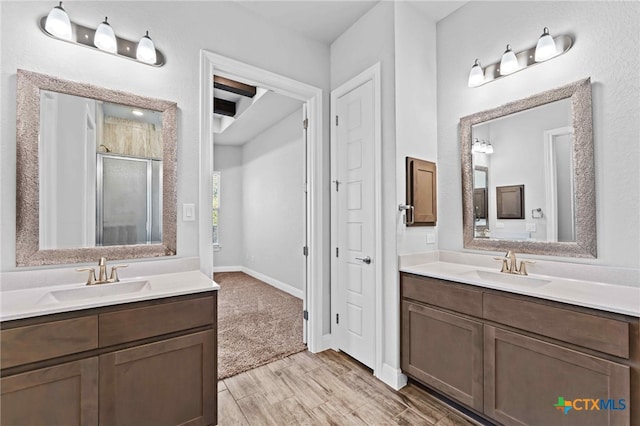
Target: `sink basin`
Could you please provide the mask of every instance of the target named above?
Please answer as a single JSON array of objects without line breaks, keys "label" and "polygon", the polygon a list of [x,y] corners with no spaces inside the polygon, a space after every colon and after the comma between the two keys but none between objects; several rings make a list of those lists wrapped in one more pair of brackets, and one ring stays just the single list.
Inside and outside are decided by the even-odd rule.
[{"label": "sink basin", "polygon": [[526,276],[511,274],[497,272],[493,272],[477,270],[469,271],[459,274],[462,276],[489,282],[514,285],[521,285],[531,287],[539,287],[550,283],[550,280],[543,279]]},{"label": "sink basin", "polygon": [[113,283],[99,284],[49,292],[43,297],[39,303],[65,302],[72,301],[89,299],[141,292],[147,291],[151,289],[149,281],[143,280],[141,281],[135,281],[120,283]]}]

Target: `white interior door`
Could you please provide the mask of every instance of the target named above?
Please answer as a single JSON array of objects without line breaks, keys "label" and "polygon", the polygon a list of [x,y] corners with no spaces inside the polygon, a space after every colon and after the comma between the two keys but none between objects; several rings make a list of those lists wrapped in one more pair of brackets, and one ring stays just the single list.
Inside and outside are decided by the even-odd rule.
[{"label": "white interior door", "polygon": [[337,150],[336,163],[337,181],[332,189],[337,190],[337,246],[336,250],[338,274],[335,325],[339,349],[345,352],[369,367],[374,369],[375,355],[375,258],[375,209],[374,179],[375,175],[374,140],[374,87],[372,79],[336,99],[336,138]]}]

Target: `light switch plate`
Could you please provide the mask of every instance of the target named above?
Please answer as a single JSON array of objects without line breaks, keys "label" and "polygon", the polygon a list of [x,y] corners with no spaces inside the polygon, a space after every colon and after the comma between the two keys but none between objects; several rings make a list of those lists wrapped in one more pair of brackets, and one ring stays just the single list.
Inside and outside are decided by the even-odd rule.
[{"label": "light switch plate", "polygon": [[426,238],[427,244],[434,244],[435,242],[435,234],[432,232],[428,232]]},{"label": "light switch plate", "polygon": [[183,221],[195,221],[195,204],[191,203],[187,203],[183,204]]},{"label": "light switch plate", "polygon": [[503,222],[496,222],[496,228],[504,228],[505,226]]},{"label": "light switch plate", "polygon": [[526,223],[526,231],[531,232],[536,232],[536,223]]}]

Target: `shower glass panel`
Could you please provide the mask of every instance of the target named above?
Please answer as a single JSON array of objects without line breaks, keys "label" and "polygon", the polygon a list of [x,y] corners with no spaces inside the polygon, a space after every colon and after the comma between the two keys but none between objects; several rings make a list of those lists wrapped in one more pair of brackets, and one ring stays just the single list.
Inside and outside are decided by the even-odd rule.
[{"label": "shower glass panel", "polygon": [[159,189],[162,184],[162,161],[140,158],[98,154],[97,228],[97,245],[145,244],[162,241],[161,231],[162,227],[160,208],[162,201]]}]

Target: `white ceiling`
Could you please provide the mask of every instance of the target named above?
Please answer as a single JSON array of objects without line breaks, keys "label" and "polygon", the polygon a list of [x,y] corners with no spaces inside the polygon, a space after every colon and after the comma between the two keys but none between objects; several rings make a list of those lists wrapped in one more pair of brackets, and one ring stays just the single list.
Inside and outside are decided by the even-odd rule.
[{"label": "white ceiling", "polygon": [[[222,133],[214,135],[214,143],[222,145],[234,145],[238,146],[250,141],[261,133],[302,107],[302,102],[273,92],[269,91],[242,114]],[[300,118],[302,122],[302,113]]]},{"label": "white ceiling", "polygon": [[[355,22],[379,2],[377,1],[344,0],[340,1],[302,0],[292,1],[252,0],[248,1],[236,0],[236,3],[274,23],[302,34],[309,38],[327,44],[331,44]],[[419,0],[409,2],[414,5],[427,17],[436,22],[448,15],[468,1],[441,1]]]},{"label": "white ceiling", "polygon": [[241,0],[236,3],[244,7],[274,23],[302,34],[312,39],[327,44],[331,43],[348,28],[375,5],[378,1],[320,1],[316,0],[304,1],[277,1],[265,0],[247,1]]}]

